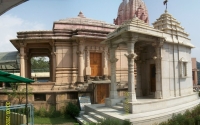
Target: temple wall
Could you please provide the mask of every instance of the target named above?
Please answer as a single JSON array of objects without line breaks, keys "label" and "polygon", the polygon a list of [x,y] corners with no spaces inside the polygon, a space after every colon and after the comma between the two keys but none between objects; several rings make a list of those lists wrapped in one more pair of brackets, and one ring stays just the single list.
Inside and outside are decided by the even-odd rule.
[{"label": "temple wall", "polygon": [[[191,55],[190,57],[191,52],[190,48],[184,46],[178,45],[180,46],[166,43],[163,46],[161,54],[162,58],[161,66],[162,68],[162,82],[163,98],[175,97],[184,95],[191,94],[193,89],[192,82],[192,74],[191,59]],[[187,64],[187,76],[183,78],[183,77],[180,76],[181,72],[180,67],[181,69],[181,65],[180,60],[183,57]],[[174,56],[173,54],[174,51]]]},{"label": "temple wall", "polygon": [[126,46],[122,46],[122,44],[116,51],[116,57],[118,60],[116,63],[116,81],[119,82],[127,82],[128,80],[128,62],[127,57],[123,54],[127,54],[127,51]]},{"label": "temple wall", "polygon": [[[107,66],[107,70],[109,69],[108,66],[108,51],[106,47],[106,45],[100,44],[101,40],[97,41],[88,41],[90,40],[86,41],[84,45],[85,45],[84,61],[84,75],[91,74],[90,71],[91,73],[90,60],[90,53],[101,53],[101,63],[102,71],[102,75],[104,75],[104,70],[103,72],[105,65]],[[106,58],[106,62],[105,63],[105,58]],[[108,75],[108,71],[106,71],[107,73]],[[89,53],[86,52],[88,51]],[[105,56],[106,53],[106,57]]]},{"label": "temple wall", "polygon": [[64,43],[66,44],[58,44],[56,47],[56,65],[57,63],[56,68],[56,85],[66,85],[72,83],[72,70],[73,72],[72,67],[73,69],[72,60],[72,46],[69,42],[68,44]]}]

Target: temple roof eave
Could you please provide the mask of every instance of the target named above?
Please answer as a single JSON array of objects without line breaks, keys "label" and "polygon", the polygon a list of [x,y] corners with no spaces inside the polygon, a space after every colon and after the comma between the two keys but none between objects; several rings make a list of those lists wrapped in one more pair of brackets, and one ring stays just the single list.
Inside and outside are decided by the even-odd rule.
[{"label": "temple roof eave", "polygon": [[147,29],[139,27],[131,26],[132,25],[128,25],[122,28],[117,30],[117,29],[113,32],[108,35],[106,40],[102,41],[101,44],[106,44],[110,42],[111,41],[115,41],[112,43],[116,44],[120,44],[118,43],[123,42],[123,38],[120,38],[120,36],[124,36],[121,34],[132,33],[140,34],[144,35],[151,36],[159,38],[163,38],[164,39],[166,43],[177,44],[185,46],[192,48],[194,48],[194,45],[190,43],[190,39],[188,38],[184,38],[183,36],[181,41],[180,39],[176,40],[172,39],[170,34],[164,33],[163,31],[157,30],[153,28],[154,29]]},{"label": "temple roof eave", "polygon": [[104,40],[107,38],[105,37],[101,37],[91,36],[79,35],[75,35],[71,37],[73,38],[71,39],[84,38],[95,39]]},{"label": "temple roof eave", "polygon": [[128,24],[124,26],[122,26],[118,28],[113,32],[112,31],[109,35],[108,33],[107,39],[101,42],[101,44],[105,44],[107,40],[108,41],[112,40],[112,39],[117,37],[121,35],[121,34],[125,34],[129,32],[134,33],[142,34],[144,35],[148,35],[161,38],[165,38],[163,36],[163,32],[159,30],[154,29],[153,27],[148,26],[136,25]]}]

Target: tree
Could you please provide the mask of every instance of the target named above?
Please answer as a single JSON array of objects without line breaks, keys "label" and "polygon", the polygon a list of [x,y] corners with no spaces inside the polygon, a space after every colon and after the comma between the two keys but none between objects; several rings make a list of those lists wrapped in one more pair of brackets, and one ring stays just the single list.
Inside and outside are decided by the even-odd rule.
[{"label": "tree", "polygon": [[32,58],[31,59],[31,69],[36,72],[49,72],[49,61],[44,57],[34,57]]},{"label": "tree", "polygon": [[[23,101],[26,97],[26,88],[20,88],[20,84],[18,83],[13,83],[9,84],[11,85],[11,90],[5,89],[5,93],[6,92],[8,96],[8,100],[11,101],[15,99],[16,99],[18,100],[18,104],[22,104]],[[28,95],[28,96],[32,95],[32,88],[28,87],[28,93],[27,91]]]}]

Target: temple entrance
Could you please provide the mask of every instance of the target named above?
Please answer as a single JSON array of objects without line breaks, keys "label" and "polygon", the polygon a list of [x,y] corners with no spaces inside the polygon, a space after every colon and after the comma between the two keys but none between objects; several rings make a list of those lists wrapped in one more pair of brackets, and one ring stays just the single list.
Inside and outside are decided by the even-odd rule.
[{"label": "temple entrance", "polygon": [[92,77],[97,76],[102,76],[102,54],[100,53],[90,53],[90,60],[91,74]]},{"label": "temple entrance", "polygon": [[151,92],[155,92],[156,90],[156,69],[155,64],[150,64],[150,86]]},{"label": "temple entrance", "polygon": [[105,98],[108,98],[109,96],[109,84],[99,84],[95,87],[97,87],[96,92],[96,103],[100,104],[105,103]]}]

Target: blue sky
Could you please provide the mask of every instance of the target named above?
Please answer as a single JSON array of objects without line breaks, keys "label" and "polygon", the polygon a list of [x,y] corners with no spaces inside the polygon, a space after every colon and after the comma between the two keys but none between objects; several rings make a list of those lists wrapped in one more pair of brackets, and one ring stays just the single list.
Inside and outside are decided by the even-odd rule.
[{"label": "blue sky", "polygon": [[[0,52],[9,51],[15,51],[15,49],[9,41],[9,39],[16,38],[16,31],[47,30],[52,30],[53,22],[58,20],[72,17],[76,17],[81,10],[84,15],[88,18],[104,21],[108,23],[113,23],[113,19],[116,18],[118,8],[122,0],[30,0],[8,11],[1,16],[0,17],[0,48],[1,46]],[[173,15],[173,17],[177,19],[185,29],[186,32],[189,33],[193,44],[197,47],[192,50],[192,57],[196,57],[198,62],[200,59],[200,55],[198,58],[198,54],[200,54],[200,45],[198,36],[200,36],[198,29],[200,29],[200,0],[169,0],[168,7],[168,12]],[[149,13],[150,21],[150,26],[163,12],[164,14],[165,7],[163,3],[164,0],[144,0],[148,9]]]}]

